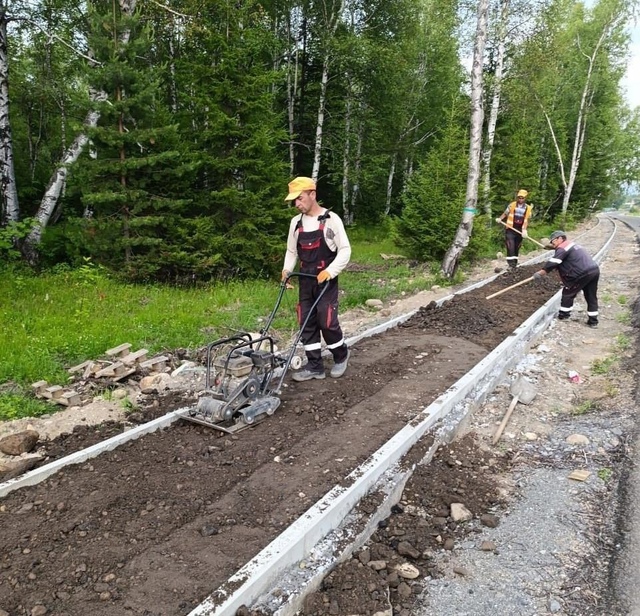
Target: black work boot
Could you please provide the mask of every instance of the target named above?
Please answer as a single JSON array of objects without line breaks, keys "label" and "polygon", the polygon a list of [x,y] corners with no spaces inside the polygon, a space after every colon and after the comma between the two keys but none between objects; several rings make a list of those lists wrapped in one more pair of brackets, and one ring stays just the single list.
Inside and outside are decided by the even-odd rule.
[{"label": "black work boot", "polygon": [[589,317],[587,323],[588,326],[592,328],[597,328],[598,326],[598,319],[594,317]]},{"label": "black work boot", "polygon": [[570,318],[570,313],[568,312],[559,312],[557,318],[560,320],[566,320]]}]

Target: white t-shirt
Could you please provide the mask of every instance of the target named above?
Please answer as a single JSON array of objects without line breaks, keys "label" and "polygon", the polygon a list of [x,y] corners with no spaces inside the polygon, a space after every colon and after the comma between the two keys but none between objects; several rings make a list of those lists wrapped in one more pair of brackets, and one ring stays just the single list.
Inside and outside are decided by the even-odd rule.
[{"label": "white t-shirt", "polygon": [[[332,278],[338,276],[349,263],[351,252],[351,247],[341,218],[333,212],[329,212],[329,218],[324,220],[324,234],[325,240],[330,250],[337,252],[335,259],[327,268]],[[312,232],[319,229],[320,223],[317,216],[298,215],[292,219],[288,235],[286,252],[283,269],[292,272],[295,268],[298,261],[297,248],[298,233],[295,233],[298,222],[302,217],[302,231],[307,232]],[[328,210],[324,210],[321,216]]]}]

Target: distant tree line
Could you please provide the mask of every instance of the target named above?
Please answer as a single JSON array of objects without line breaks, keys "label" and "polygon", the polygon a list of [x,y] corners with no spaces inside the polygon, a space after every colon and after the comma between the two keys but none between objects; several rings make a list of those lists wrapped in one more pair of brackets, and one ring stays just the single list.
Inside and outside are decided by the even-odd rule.
[{"label": "distant tree line", "polygon": [[[456,0],[160,0],[136,1],[0,0],[0,180],[2,184],[0,255],[42,266],[81,263],[88,258],[133,281],[188,281],[232,277],[263,277],[278,271],[290,210],[282,202],[289,178],[309,174],[318,180],[320,200],[343,216],[346,225],[388,223],[390,232],[413,258],[442,259],[453,239],[464,209],[472,122],[470,80],[460,61],[473,53],[475,6]],[[521,187],[528,189],[539,220],[580,219],[615,202],[623,187],[639,179],[640,114],[626,105],[620,89],[629,51],[628,26],[637,2],[601,0],[591,9],[573,0],[493,0],[488,3],[488,25],[482,61],[482,159],[476,223],[467,256],[485,239],[489,223]]]}]

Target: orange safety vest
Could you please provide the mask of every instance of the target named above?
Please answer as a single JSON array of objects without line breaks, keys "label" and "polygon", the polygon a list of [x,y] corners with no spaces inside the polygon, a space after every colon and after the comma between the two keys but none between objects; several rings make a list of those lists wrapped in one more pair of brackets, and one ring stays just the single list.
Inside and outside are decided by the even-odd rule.
[{"label": "orange safety vest", "polygon": [[528,204],[525,205],[525,211],[524,218],[520,220],[515,220],[515,214],[517,206],[517,202],[515,201],[510,203],[508,207],[509,209],[508,215],[506,223],[508,227],[514,227],[514,221],[517,226],[523,226],[524,222],[529,220],[532,210],[532,206]]}]

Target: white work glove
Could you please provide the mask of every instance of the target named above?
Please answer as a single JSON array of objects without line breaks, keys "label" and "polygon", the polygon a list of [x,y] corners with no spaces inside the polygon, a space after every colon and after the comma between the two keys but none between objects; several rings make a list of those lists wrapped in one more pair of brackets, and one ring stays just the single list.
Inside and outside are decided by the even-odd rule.
[{"label": "white work glove", "polygon": [[502,223],[502,219],[499,217],[495,219],[496,223],[500,224]]},{"label": "white work glove", "polygon": [[524,238],[528,238],[528,233],[526,229],[523,229],[522,231],[522,235]]}]

